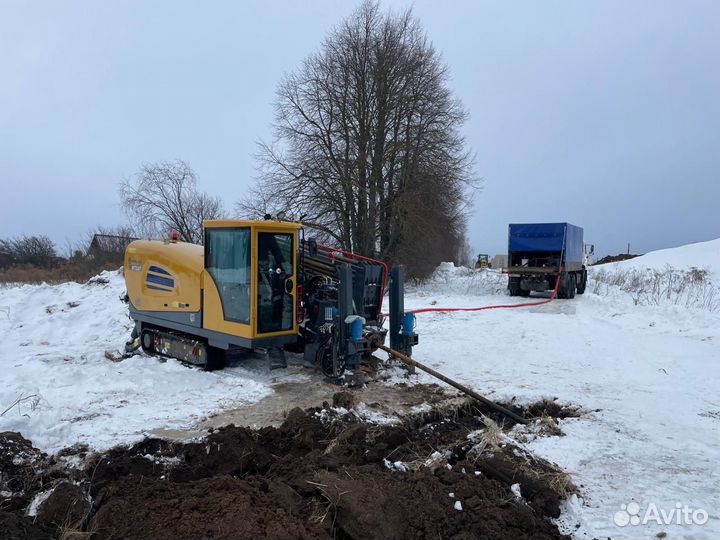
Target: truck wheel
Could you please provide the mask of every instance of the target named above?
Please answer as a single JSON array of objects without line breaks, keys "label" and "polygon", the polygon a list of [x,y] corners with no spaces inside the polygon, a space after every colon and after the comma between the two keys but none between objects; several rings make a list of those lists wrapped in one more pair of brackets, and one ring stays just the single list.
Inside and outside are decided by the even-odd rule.
[{"label": "truck wheel", "polygon": [[558,299],[568,299],[568,294],[569,274],[564,274],[560,279],[560,281],[556,295]]},{"label": "truck wheel", "polygon": [[577,294],[581,295],[585,293],[587,282],[587,270],[583,269],[580,280],[577,286]]},{"label": "truck wheel", "polygon": [[576,294],[577,282],[576,274],[570,274],[569,277],[568,291],[568,295],[567,298],[571,299],[575,297]]},{"label": "truck wheel", "polygon": [[508,288],[510,296],[518,296],[520,291],[519,283],[519,279],[517,278],[509,278],[508,284]]},{"label": "truck wheel", "polygon": [[518,292],[518,295],[522,297],[529,297],[530,295],[530,291],[528,291],[520,289]]}]

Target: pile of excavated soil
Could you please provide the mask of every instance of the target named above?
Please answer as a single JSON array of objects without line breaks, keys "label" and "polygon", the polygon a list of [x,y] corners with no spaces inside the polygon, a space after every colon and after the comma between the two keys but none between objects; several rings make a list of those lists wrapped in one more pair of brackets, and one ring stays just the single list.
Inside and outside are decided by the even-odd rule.
[{"label": "pile of excavated soil", "polygon": [[54,462],[19,434],[12,432],[1,432],[0,437],[0,536],[3,540],[52,538],[57,528],[49,523],[26,516],[26,510],[36,494],[41,492],[58,477],[64,474],[53,470]]},{"label": "pile of excavated soil", "polygon": [[[23,500],[0,515],[0,528],[11,538],[79,537],[96,539],[169,538],[286,538],[369,539],[373,538],[536,539],[562,538],[548,518],[559,516],[559,503],[570,483],[557,481],[563,474],[549,463],[538,460],[511,444],[498,427],[475,407],[466,406],[449,412],[432,411],[395,426],[362,423],[357,416],[329,408],[304,411],[293,408],[281,426],[254,430],[231,426],[212,432],[203,441],[180,443],[151,438],[128,448],[119,448],[88,458],[81,478],[49,478],[32,488],[23,486]],[[55,488],[32,517],[23,515],[31,497],[51,486]],[[26,453],[32,445],[14,433]],[[517,498],[518,486],[524,498]]]},{"label": "pile of excavated soil", "polygon": [[641,255],[639,254],[620,254],[616,255],[608,255],[594,262],[592,266],[595,266],[615,262],[619,262],[632,259]]}]

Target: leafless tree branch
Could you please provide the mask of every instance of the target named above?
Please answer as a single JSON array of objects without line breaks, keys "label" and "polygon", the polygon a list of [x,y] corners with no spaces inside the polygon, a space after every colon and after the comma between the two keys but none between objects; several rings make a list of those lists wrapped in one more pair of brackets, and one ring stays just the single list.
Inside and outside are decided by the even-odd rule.
[{"label": "leafless tree branch", "polygon": [[277,88],[273,142],[260,141],[257,154],[258,184],[235,206],[238,214],[254,217],[282,210],[295,217],[306,215],[305,221],[344,248],[406,264],[417,274],[426,273],[442,260],[458,260],[464,248],[466,222],[479,181],[473,173],[473,157],[460,130],[469,115],[458,99],[454,98],[448,86],[449,71],[411,11],[383,14],[376,2],[366,1],[326,37],[320,50],[306,59],[296,71],[285,76]]},{"label": "leafless tree branch", "polygon": [[164,232],[177,231],[180,239],[186,242],[203,243],[202,221],[219,218],[222,214],[222,205],[220,199],[198,191],[195,173],[186,162],[179,160],[171,162],[164,162],[143,165],[139,173],[132,179],[124,181],[120,187],[120,195],[123,209],[138,233],[145,237],[157,238]]}]

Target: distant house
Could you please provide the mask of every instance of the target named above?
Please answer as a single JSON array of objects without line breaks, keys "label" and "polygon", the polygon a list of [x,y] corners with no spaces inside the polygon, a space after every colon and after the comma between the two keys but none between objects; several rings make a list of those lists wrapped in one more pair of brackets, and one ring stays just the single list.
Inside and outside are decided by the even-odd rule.
[{"label": "distant house", "polygon": [[138,238],[127,236],[122,236],[103,234],[95,234],[93,237],[87,252],[87,255],[97,261],[118,262],[122,262],[125,250],[129,243],[130,243]]},{"label": "distant house", "polygon": [[491,261],[491,267],[495,269],[502,269],[507,268],[508,264],[508,258],[507,254],[498,254],[493,257]]}]

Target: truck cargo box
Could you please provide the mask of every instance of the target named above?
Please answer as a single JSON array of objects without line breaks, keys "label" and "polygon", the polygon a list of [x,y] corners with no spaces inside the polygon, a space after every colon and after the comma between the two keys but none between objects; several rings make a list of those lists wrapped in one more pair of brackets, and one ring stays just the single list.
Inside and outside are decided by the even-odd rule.
[{"label": "truck cargo box", "polygon": [[583,229],[568,223],[536,223],[532,224],[509,224],[509,260],[513,261],[512,253],[544,253],[548,254],[555,253],[562,254],[562,265],[569,270],[576,270],[582,268],[584,255],[583,238]]}]

